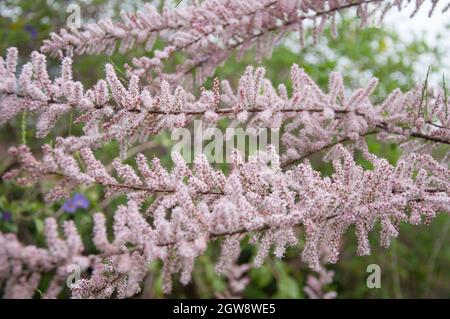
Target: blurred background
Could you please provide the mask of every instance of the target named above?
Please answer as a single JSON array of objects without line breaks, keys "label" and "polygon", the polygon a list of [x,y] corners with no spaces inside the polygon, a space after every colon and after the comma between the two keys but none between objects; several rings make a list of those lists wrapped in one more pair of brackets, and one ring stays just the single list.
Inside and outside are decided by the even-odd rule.
[{"label": "blurred background", "polygon": [[[406,91],[425,79],[427,67],[431,67],[431,85],[441,85],[443,73],[450,82],[449,51],[450,30],[449,15],[441,17],[438,11],[431,19],[427,17],[428,10],[424,9],[412,21],[408,17],[411,11],[391,12],[382,25],[360,30],[350,14],[339,21],[339,37],[333,41],[329,32],[325,32],[318,45],[300,48],[297,34],[290,35],[275,49],[271,58],[264,61],[268,76],[275,84],[289,82],[289,70],[292,63],[298,63],[323,89],[327,87],[328,75],[332,70],[344,73],[347,88],[357,88],[373,76],[379,78],[380,84],[373,99],[382,99],[396,87]],[[450,217],[441,215],[429,225],[416,227],[407,225],[401,225],[400,235],[389,250],[379,248],[376,230],[372,235],[371,241],[373,248],[371,256],[356,257],[356,241],[351,229],[345,236],[340,263],[326,267],[336,273],[333,282],[325,289],[338,292],[338,298],[450,298]],[[73,209],[67,201],[47,206],[41,197],[52,181],[42,181],[38,187],[23,188],[2,180],[0,186],[0,230],[4,232],[16,232],[23,242],[45,246],[43,234],[43,218],[56,215],[61,220],[74,219],[89,250],[95,251],[90,240],[92,225],[91,214],[101,210],[110,216],[124,198],[105,199],[101,190],[94,187],[80,189],[74,197],[82,204]],[[53,0],[0,0],[0,55],[4,55],[6,47],[17,46],[23,61],[28,59],[30,53],[40,47],[42,40],[48,38],[49,33],[63,27],[69,15],[66,11],[68,4],[75,3],[81,7],[82,24],[106,16],[117,15],[120,10],[137,11],[144,1],[90,0],[69,1]],[[282,261],[270,259],[260,269],[252,269],[241,276],[251,280],[240,296],[246,298],[306,298],[303,288],[307,277],[311,272],[300,260],[297,249],[291,249]],[[55,130],[43,141],[34,138],[33,117],[20,117],[0,128],[0,174],[4,173],[13,163],[5,152],[10,146],[20,144],[25,136],[28,145],[38,152],[42,143],[51,143],[55,136],[80,133],[80,128],[71,124],[68,116],[60,120]],[[198,259],[191,284],[185,287],[176,284],[170,297],[212,298],[225,294],[228,288],[228,279],[215,275],[214,264],[219,252],[219,243],[213,243],[206,255]],[[125,55],[75,57],[74,76],[88,87],[104,76],[104,63],[112,62],[119,68],[135,55],[151,54],[138,47]],[[164,164],[170,167],[170,134],[162,133],[138,149],[130,149],[130,153],[142,151],[149,157],[159,156]],[[227,79],[236,84],[246,65],[255,64],[254,55],[250,50],[240,62],[233,56],[215,72],[222,79]],[[160,264],[152,264],[143,293],[137,297],[164,298],[161,287]],[[401,154],[395,144],[380,144],[374,139],[369,139],[369,147],[371,151],[395,164]],[[381,289],[369,289],[366,284],[368,264],[378,264],[381,268]],[[106,164],[118,155],[118,146],[111,142],[96,154]],[[325,175],[331,174],[331,166],[320,161],[320,155],[310,159],[314,167]],[[250,263],[256,251],[244,243],[244,249],[238,264]],[[52,274],[48,274],[42,281],[35,297],[39,297],[45,289]],[[50,58],[49,64],[51,73],[57,74],[58,61]],[[155,48],[161,48],[164,43],[156,43]],[[361,165],[368,165],[358,157]],[[177,5],[177,0],[166,5]],[[60,296],[67,297],[67,290]],[[159,1],[154,1],[156,5],[162,6]],[[210,86],[210,79],[205,85]]]}]

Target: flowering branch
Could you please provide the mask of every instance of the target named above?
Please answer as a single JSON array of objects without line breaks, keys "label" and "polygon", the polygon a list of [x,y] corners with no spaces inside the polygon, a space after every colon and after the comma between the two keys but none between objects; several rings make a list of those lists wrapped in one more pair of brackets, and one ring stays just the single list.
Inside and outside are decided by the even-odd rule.
[{"label": "flowering branch", "polygon": [[[128,205],[119,207],[114,216],[114,242],[110,243],[104,233],[104,217],[100,214],[95,215],[94,242],[102,254],[85,257],[89,260],[108,257],[112,268],[125,279],[119,283],[128,287],[124,296],[135,294],[139,289],[138,283],[146,273],[142,270],[148,262],[158,259],[162,259],[169,274],[182,269],[182,283],[188,282],[195,257],[203,253],[208,240],[224,237],[222,255],[217,264],[222,265],[239,246],[239,234],[254,233],[252,241],[260,248],[253,264],[260,265],[267,255],[271,246],[275,246],[275,255],[281,257],[286,246],[298,244],[293,229],[298,225],[304,225],[306,234],[306,245],[302,253],[303,259],[314,269],[319,269],[320,248],[324,244],[331,252],[328,260],[336,263],[339,252],[339,238],[350,225],[355,225],[358,237],[358,254],[368,254],[370,250],[366,235],[379,219],[382,224],[382,245],[389,246],[390,237],[397,237],[396,224],[400,222],[420,223],[423,215],[427,223],[440,211],[448,211],[450,204],[448,182],[450,171],[425,155],[411,155],[395,167],[367,152],[363,153],[374,165],[374,171],[364,171],[354,163],[350,154],[340,144],[330,154],[336,171],[330,178],[322,177],[307,164],[301,164],[284,172],[280,168],[279,158],[272,148],[267,154],[260,154],[246,163],[235,156],[233,173],[227,177],[211,168],[204,157],[197,158],[191,171],[178,154],[173,155],[175,166],[171,172],[164,171],[156,158],[150,170],[143,155],[136,156],[137,165],[143,180],[128,166],[115,161],[114,167],[128,189],[119,189],[127,195]],[[86,173],[79,172],[76,177],[72,175],[76,170],[68,158],[60,159],[61,154],[47,155],[45,164],[37,164],[28,159],[28,175],[38,178],[37,174],[52,162],[64,163],[66,177],[73,182],[94,180],[110,189],[116,187],[115,178],[106,174],[104,169],[85,148],[82,153],[87,169]],[[106,291],[119,293],[122,288],[116,283],[102,281],[106,286],[97,293],[97,282],[93,279],[79,282],[74,289],[77,296],[102,296]],[[148,194],[141,186],[145,184],[151,190],[167,188],[146,211],[146,215],[152,217],[150,223],[140,214],[139,209],[148,198]],[[30,158],[23,146],[17,153],[24,158]],[[170,289],[170,277],[166,277],[165,289]],[[97,262],[94,266],[103,269],[106,265]],[[215,189],[222,189],[221,193],[209,193]],[[172,215],[168,218],[165,211],[171,209]],[[419,174],[413,179],[413,170],[418,170]],[[431,188],[439,187],[440,191],[427,191]],[[136,271],[140,274],[137,279],[133,277]]]},{"label": "flowering branch", "polygon": [[[236,48],[240,48],[239,56],[256,44],[256,60],[270,55],[273,47],[281,37],[291,31],[298,31],[303,46],[304,40],[304,25],[308,20],[313,23],[312,36],[315,44],[323,31],[327,22],[331,21],[332,36],[336,37],[336,14],[354,7],[363,27],[367,25],[370,18],[375,17],[378,13],[380,22],[386,13],[394,8],[402,9],[404,1],[359,0],[341,0],[302,2],[291,0],[256,0],[246,1],[234,0],[220,1],[208,0],[198,5],[194,4],[181,8],[166,8],[161,14],[150,4],[145,5],[143,10],[136,13],[121,12],[121,21],[115,23],[110,19],[104,19],[87,25],[82,32],[62,29],[59,35],[52,32],[50,40],[45,41],[40,51],[63,57],[64,51],[68,57],[74,54],[113,53],[119,40],[121,41],[119,51],[123,53],[140,43],[145,43],[145,50],[151,50],[156,39],[160,38],[166,42],[166,46],[161,50],[156,50],[153,58],[143,57],[133,59],[134,68],[126,65],[128,75],[134,74],[147,79],[150,84],[159,86],[162,80],[176,85],[189,78],[196,69],[195,79],[197,84],[202,84],[207,76],[211,76],[217,65],[228,58]],[[170,74],[164,73],[164,62],[177,52],[181,52],[186,55],[185,61],[177,67],[177,72]],[[424,2],[419,0],[411,17],[415,15]],[[435,1],[429,16],[433,13],[436,3]],[[152,79],[152,73],[157,76]]]},{"label": "flowering branch", "polygon": [[[11,148],[9,152],[18,163],[2,177],[20,184],[34,184],[49,176],[56,176],[54,184],[44,198],[49,204],[68,197],[80,185],[96,185],[104,189],[106,197],[125,195],[126,203],[118,207],[113,216],[113,241],[109,240],[105,214],[95,213],[92,240],[97,252],[87,252],[73,222],[63,223],[64,238],[60,237],[56,218],[45,220],[46,248],[22,244],[15,235],[0,233],[0,286],[7,298],[32,297],[43,273],[55,273],[44,297],[56,298],[66,280],[68,269],[74,265],[89,276],[71,285],[72,298],[128,298],[139,292],[150,262],[162,261],[164,292],[171,291],[173,274],[179,274],[182,285],[189,283],[196,258],[204,254],[211,240],[221,240],[222,249],[215,269],[225,275],[239,256],[241,239],[247,235],[258,250],[252,265],[259,267],[272,251],[277,258],[282,258],[288,246],[298,246],[298,226],[304,230],[305,244],[300,253],[304,262],[315,271],[321,271],[323,262],[338,262],[342,236],[354,225],[358,242],[357,255],[370,254],[369,233],[380,223],[380,244],[386,248],[397,235],[399,223],[427,224],[439,213],[448,213],[450,209],[450,172],[447,164],[449,152],[440,163],[427,153],[433,146],[450,144],[450,121],[446,91],[428,92],[427,81],[405,93],[395,89],[383,102],[373,104],[371,97],[379,82],[375,78],[353,92],[346,92],[341,74],[331,72],[326,93],[296,64],[291,69],[292,94],[283,83],[276,88],[265,76],[265,68],[247,67],[234,91],[228,82],[215,79],[210,90],[202,88],[198,97],[190,93],[190,87],[173,86],[188,80],[195,70],[196,82],[201,83],[236,49],[242,54],[255,44],[258,58],[268,54],[279,39],[289,31],[300,31],[303,40],[303,22],[313,21],[312,37],[315,43],[330,19],[333,33],[337,12],[354,7],[363,24],[379,12],[380,18],[396,5],[400,10],[405,1],[360,0],[298,1],[289,0],[273,1],[208,0],[182,9],[166,9],[160,14],[151,6],[136,14],[123,13],[121,23],[105,20],[89,25],[81,32],[62,30],[43,44],[42,51],[62,57],[60,74],[53,80],[49,76],[44,55],[36,51],[18,73],[18,49],[8,48],[5,58],[0,58],[0,124],[9,121],[22,112],[37,114],[36,136],[44,138],[64,114],[76,111],[75,123],[84,125],[82,136],[58,136],[54,146],[43,145],[41,159],[37,159],[26,145]],[[196,118],[201,118],[208,126],[228,118],[232,127],[283,129],[281,155],[271,146],[244,162],[237,151],[233,155],[230,175],[214,169],[203,155],[196,157],[191,168],[177,152],[172,154],[174,168],[168,171],[156,157],[149,163],[144,154],[136,154],[134,167],[123,163],[120,156],[112,162],[113,172],[94,156],[94,150],[113,140],[120,142],[122,154],[128,146],[163,131],[188,126]],[[145,41],[149,51],[158,36],[166,42],[166,47],[152,58],[133,59],[135,68],[127,66],[129,81],[125,87],[111,64],[106,64],[106,76],[86,91],[81,82],[74,80],[71,55],[75,54],[112,53],[120,40],[122,53]],[[396,141],[404,153],[395,166],[369,152],[364,139],[373,134],[382,142]],[[306,159],[313,154],[326,151],[323,161],[331,161],[334,169],[332,176],[323,176],[312,168]],[[306,291],[309,296],[333,297],[323,293],[322,286],[329,282],[329,274],[322,272],[323,278],[308,280]],[[163,73],[164,64],[176,51],[185,54],[186,60],[171,74]],[[358,150],[374,167],[366,171],[354,162],[352,150]],[[416,1],[414,15],[424,1]]]},{"label": "flowering branch", "polygon": [[145,89],[140,89],[138,77],[133,76],[127,89],[123,86],[111,65],[106,65],[106,80],[101,80],[85,93],[81,83],[73,80],[70,58],[63,59],[61,75],[51,82],[45,67],[45,57],[37,52],[32,53],[32,62],[25,65],[18,80],[15,75],[17,63],[17,50],[10,48],[5,61],[0,59],[0,92],[4,93],[0,101],[0,121],[6,122],[24,109],[39,114],[36,137],[45,137],[61,115],[75,109],[81,113],[74,123],[84,123],[84,135],[57,139],[57,145],[71,153],[84,147],[95,147],[113,139],[118,140],[123,147],[140,137],[158,133],[163,130],[186,126],[197,116],[212,124],[223,118],[231,118],[233,127],[242,123],[249,127],[263,127],[278,128],[288,121],[282,140],[288,151],[283,161],[304,157],[310,152],[340,141],[354,140],[375,130],[379,131],[378,137],[389,138],[396,136],[405,139],[415,137],[434,142],[450,144],[450,122],[447,110],[448,104],[440,91],[427,103],[423,103],[420,86],[405,94],[396,89],[383,103],[375,105],[368,101],[377,84],[377,79],[370,80],[367,86],[355,91],[351,96],[345,97],[342,77],[335,72],[330,75],[329,93],[325,93],[296,65],[292,65],[291,76],[294,90],[290,98],[284,85],[274,88],[270,81],[264,77],[265,69],[249,67],[241,78],[235,94],[228,82],[215,80],[212,90],[203,89],[199,99],[179,87],[172,93],[168,83],[163,81],[159,94],[153,96]]}]

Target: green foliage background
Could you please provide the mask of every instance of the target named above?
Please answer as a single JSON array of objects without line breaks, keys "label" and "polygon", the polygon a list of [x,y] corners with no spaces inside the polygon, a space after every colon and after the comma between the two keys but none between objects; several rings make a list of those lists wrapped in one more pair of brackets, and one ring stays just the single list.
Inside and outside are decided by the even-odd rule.
[{"label": "green foliage background", "polygon": [[[421,38],[406,44],[394,30],[371,28],[359,31],[352,20],[344,19],[339,28],[339,38],[334,40],[326,32],[319,45],[314,47],[308,45],[302,50],[298,49],[297,35],[293,35],[274,50],[273,56],[262,63],[267,69],[267,76],[277,84],[289,82],[289,70],[292,63],[297,63],[307,71],[322,87],[326,89],[329,72],[337,70],[344,73],[347,87],[354,88],[363,85],[370,76],[377,76],[381,82],[373,98],[382,99],[395,88],[410,89],[414,84],[414,77],[426,75],[415,74],[415,64],[425,55],[431,55],[435,62],[431,67],[432,72],[450,71],[442,69],[444,53],[439,48],[431,47]],[[377,234],[372,234],[371,242],[373,247],[372,255],[367,257],[356,257],[356,240],[350,230],[345,238],[340,263],[327,267],[335,271],[335,280],[329,288],[337,291],[340,298],[416,298],[427,297],[450,298],[450,234],[450,216],[440,216],[429,225],[417,227],[402,224],[399,237],[388,251],[378,247]],[[101,210],[111,217],[116,206],[124,201],[123,197],[107,201],[100,189],[93,187],[78,190],[89,198],[91,205],[90,210],[79,210],[72,216],[61,210],[62,203],[47,206],[41,199],[52,180],[42,181],[37,187],[18,187],[13,183],[0,181],[0,211],[12,212],[13,218],[11,222],[0,221],[0,231],[17,232],[24,242],[45,246],[43,231],[43,218],[57,215],[60,221],[73,218],[82,234],[88,251],[95,251],[90,240],[92,225],[91,214]],[[18,46],[23,60],[27,59],[30,52],[39,48],[41,41],[64,24],[66,17],[65,7],[71,1],[17,0],[4,0],[0,5],[0,54],[4,54],[7,47]],[[249,298],[304,298],[303,288],[306,277],[310,272],[300,260],[297,250],[291,249],[282,261],[271,259],[260,268],[250,270],[251,281],[243,296]],[[198,259],[191,284],[185,287],[176,284],[171,297],[211,298],[226,288],[226,281],[214,272],[214,262],[218,257],[219,243],[213,243],[206,255]],[[76,57],[75,63],[75,77],[88,86],[104,75],[103,64],[111,61],[119,68],[135,54],[149,54],[138,48],[126,55]],[[0,128],[0,172],[2,173],[14,163],[5,153],[9,146],[21,143],[21,117]],[[70,131],[74,134],[80,133],[80,127],[71,125],[68,117],[61,119],[57,127],[45,141],[34,139],[33,119],[27,115],[25,124],[27,144],[37,152],[42,142],[51,142],[57,135],[66,134]],[[255,65],[254,54],[250,50],[240,62],[233,56],[215,72],[218,77],[227,79],[235,84],[247,64]],[[168,132],[152,138],[145,153],[148,157],[159,156],[167,167],[171,165],[168,150],[172,143]],[[99,0],[79,2],[84,18],[93,18],[108,5],[116,10],[125,3],[118,1]],[[374,139],[369,139],[369,147],[372,152],[395,163],[400,155],[399,148],[393,144],[380,144]],[[150,284],[144,291],[145,297],[163,298],[161,283],[160,264],[151,264]],[[368,289],[366,285],[366,266],[373,263],[380,264],[382,271],[382,284],[380,289]],[[117,154],[117,144],[109,143],[96,155],[108,164]],[[328,164],[322,163],[318,154],[310,159],[314,167],[327,176],[333,170]],[[241,263],[250,261],[256,252],[249,245],[243,244],[244,250],[240,258]],[[48,274],[42,281],[39,290],[44,291],[52,274]],[[125,1],[130,9],[138,7],[141,1]],[[371,166],[358,157],[359,163],[369,170]],[[56,72],[57,61],[51,60],[52,72]],[[67,297],[67,290],[60,296]],[[163,43],[157,43],[156,48],[161,47]],[[210,79],[205,86],[212,85]],[[228,170],[223,164],[221,169]],[[37,290],[36,297],[41,295]]]}]

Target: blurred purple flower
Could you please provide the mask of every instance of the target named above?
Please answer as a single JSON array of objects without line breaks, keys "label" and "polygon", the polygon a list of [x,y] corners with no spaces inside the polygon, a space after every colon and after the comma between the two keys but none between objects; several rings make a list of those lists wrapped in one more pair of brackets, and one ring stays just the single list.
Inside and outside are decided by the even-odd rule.
[{"label": "blurred purple flower", "polygon": [[77,208],[88,209],[90,204],[88,199],[83,195],[79,193],[75,193],[73,199],[73,201],[77,207]]},{"label": "blurred purple flower", "polygon": [[69,199],[65,201],[63,205],[63,210],[68,213],[75,213],[76,209],[77,211],[77,206],[76,206],[74,201],[72,200],[74,199]]},{"label": "blurred purple flower", "polygon": [[10,212],[4,211],[0,213],[1,219],[1,220],[6,221],[11,221],[12,219],[12,214]]},{"label": "blurred purple flower", "polygon": [[37,33],[38,35],[37,29],[33,26],[29,24],[27,24],[27,26],[26,24],[24,28],[30,35],[30,36],[33,40],[37,38]]},{"label": "blurred purple flower", "polygon": [[89,200],[83,195],[79,193],[75,193],[73,197],[73,198],[66,200],[64,204],[63,205],[63,210],[68,213],[75,213],[78,208],[86,209],[89,208]]}]

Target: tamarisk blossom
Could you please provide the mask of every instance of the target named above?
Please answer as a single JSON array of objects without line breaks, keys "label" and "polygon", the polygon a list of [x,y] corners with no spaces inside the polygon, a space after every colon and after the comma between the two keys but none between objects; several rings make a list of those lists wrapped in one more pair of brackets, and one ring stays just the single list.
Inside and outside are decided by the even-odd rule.
[{"label": "tamarisk blossom", "polygon": [[17,51],[10,47],[5,61],[0,60],[0,91],[4,94],[0,99],[1,120],[6,122],[25,109],[38,114],[36,137],[45,137],[61,116],[73,110],[80,113],[74,122],[84,124],[82,136],[57,137],[56,146],[70,153],[86,147],[97,148],[109,141],[116,140],[120,142],[122,154],[126,153],[128,145],[145,140],[148,136],[167,130],[187,126],[195,117],[203,117],[209,126],[224,118],[232,119],[230,128],[244,123],[247,127],[262,128],[285,128],[281,140],[287,151],[281,160],[290,161],[338,142],[362,140],[361,137],[372,134],[384,141],[404,142],[413,137],[422,141],[404,143],[408,153],[423,148],[423,141],[450,144],[450,120],[445,92],[438,90],[427,99],[423,98],[426,87],[422,84],[405,94],[395,89],[381,104],[374,104],[369,100],[378,83],[377,79],[371,79],[366,86],[355,91],[351,94],[345,94],[342,76],[337,73],[330,73],[328,93],[324,91],[300,68],[294,64],[291,69],[292,95],[288,96],[286,87],[282,84],[275,88],[265,76],[265,69],[248,67],[243,75],[235,92],[227,81],[215,80],[211,90],[203,89],[198,98],[179,86],[173,91],[167,82],[162,82],[159,94],[153,95],[141,86],[138,78],[133,76],[127,89],[121,82],[112,65],[106,64],[106,80],[100,80],[90,89],[85,91],[81,83],[72,80],[71,61],[68,57],[62,62],[61,75],[51,82],[45,68],[45,57],[37,52],[32,54],[32,61],[24,66],[19,80],[15,79]]},{"label": "tamarisk blossom", "polygon": [[18,53],[16,48],[12,47],[7,50],[7,55],[5,61],[0,57],[0,94],[2,95],[0,101],[0,123],[5,123],[22,111],[26,110],[34,113],[38,113],[39,117],[36,125],[37,131],[36,133],[37,137],[45,137],[58,119],[64,114],[69,112],[75,105],[80,109],[92,107],[91,101],[84,98],[82,83],[73,81],[72,76],[72,62],[70,58],[62,60],[60,76],[51,81],[47,71],[45,56],[36,52],[31,53],[31,61],[25,64],[22,69],[20,75],[16,78]]},{"label": "tamarisk blossom", "polygon": [[[103,20],[78,33],[62,30],[43,45],[42,51],[63,56],[60,73],[54,80],[49,77],[45,55],[35,52],[18,73],[18,50],[10,47],[0,62],[0,123],[8,122],[24,110],[37,115],[36,136],[45,137],[64,114],[75,111],[77,124],[83,124],[82,136],[57,137],[53,147],[45,143],[39,160],[25,144],[10,148],[9,153],[18,163],[2,177],[23,184],[35,184],[50,176],[55,182],[44,196],[49,204],[69,197],[78,187],[97,185],[103,189],[106,197],[121,195],[127,198],[110,217],[100,212],[94,214],[92,241],[97,249],[94,253],[86,251],[74,223],[68,220],[61,225],[52,217],[45,219],[46,248],[22,244],[14,234],[0,233],[0,286],[6,298],[32,298],[43,274],[52,274],[52,279],[43,297],[56,298],[65,284],[68,266],[78,265],[84,277],[70,286],[73,298],[127,298],[139,293],[151,262],[162,262],[163,291],[171,292],[173,277],[185,285],[190,282],[196,259],[204,254],[212,240],[220,241],[221,253],[216,263],[216,271],[230,278],[236,292],[242,291],[246,283],[233,268],[241,251],[241,242],[245,237],[257,249],[251,265],[259,268],[270,254],[282,259],[288,247],[296,247],[302,260],[324,278],[308,279],[306,293],[311,297],[333,297],[321,289],[330,279],[329,273],[322,273],[324,262],[336,263],[339,259],[342,237],[350,229],[355,229],[358,255],[369,255],[372,248],[367,235],[380,223],[380,244],[386,248],[398,235],[400,223],[427,224],[439,213],[448,213],[450,209],[448,151],[440,162],[429,155],[434,147],[450,144],[450,123],[446,90],[429,91],[426,83],[404,93],[396,89],[382,102],[375,104],[370,99],[379,81],[374,79],[352,93],[344,89],[342,75],[330,73],[328,91],[323,91],[297,64],[291,67],[292,94],[283,84],[276,87],[265,76],[264,68],[248,67],[234,90],[227,81],[214,80],[211,90],[203,88],[198,97],[179,85],[194,73],[198,84],[236,49],[242,54],[255,44],[258,58],[269,54],[274,44],[289,31],[302,31],[306,19],[314,23],[312,37],[315,43],[328,21],[334,24],[337,13],[346,8],[355,8],[364,25],[373,14],[383,14],[395,6],[401,9],[405,1],[292,1],[207,1],[181,9],[167,10],[160,14],[148,6],[145,13],[122,14],[122,23]],[[173,169],[167,170],[156,157],[150,161],[142,154],[137,154],[133,165],[122,163],[127,146],[144,141],[150,135],[188,125],[196,117],[201,117],[209,126],[226,117],[231,120],[230,126],[283,129],[283,153],[279,156],[272,146],[245,161],[235,152],[229,175],[213,168],[202,154],[189,166],[178,153],[172,153]],[[105,77],[88,89],[73,78],[71,54],[112,53],[120,40],[122,53],[144,41],[149,49],[158,36],[168,44],[151,58],[133,59],[134,68],[127,65],[128,83],[123,83],[111,64],[105,66]],[[364,138],[374,134],[380,141],[400,143],[403,153],[395,166],[369,152]],[[95,150],[114,140],[121,144],[121,155],[112,162],[113,173],[93,155]],[[334,173],[324,177],[312,168],[306,158],[321,151],[326,152],[322,160],[332,162]],[[177,51],[186,55],[173,74],[163,74],[164,64]],[[374,167],[368,171],[356,164],[352,156],[355,149]],[[304,245],[299,248],[299,227],[303,227]],[[416,1],[414,15],[425,1]],[[112,231],[106,225],[112,217]],[[59,226],[65,235],[60,237]]]},{"label": "tamarisk blossom", "polygon": [[[305,30],[311,28],[311,40],[316,44],[327,23],[331,25],[332,35],[337,36],[336,25],[337,15],[344,11],[353,10],[359,18],[361,27],[367,26],[371,20],[381,21],[386,13],[395,8],[402,10],[409,1],[395,0],[386,1],[376,0],[332,0],[326,1],[262,0],[207,0],[200,3],[195,2],[179,8],[166,7],[160,14],[152,4],[145,4],[143,9],[135,13],[121,12],[121,19],[115,22],[108,18],[86,25],[80,32],[61,29],[59,33],[52,33],[41,48],[42,52],[60,56],[78,54],[112,54],[118,46],[121,54],[140,44],[148,51],[152,50],[154,42],[158,37],[166,43],[163,49],[154,51],[153,57],[133,57],[132,66],[126,65],[129,77],[133,74],[143,78],[151,85],[158,88],[163,79],[174,85],[182,83],[189,86],[194,76],[196,84],[203,84],[206,78],[212,75],[216,67],[236,51],[238,59],[252,47],[256,48],[256,60],[261,61],[263,57],[268,57],[279,40],[291,32],[298,32],[303,47],[305,39]],[[179,51],[185,56],[184,62],[178,65],[174,73],[164,73],[165,62]],[[411,17],[417,13],[425,1],[416,1]],[[433,1],[433,7],[428,14],[432,14],[438,1]]]},{"label": "tamarisk blossom", "polygon": [[[245,53],[254,48],[256,62],[260,62],[265,58],[270,58],[274,47],[285,37],[293,32],[298,33],[301,47],[305,47],[305,39],[308,35],[311,39],[307,43],[317,44],[327,25],[330,25],[331,34],[334,38],[338,36],[336,22],[340,14],[348,11],[355,12],[360,21],[359,26],[364,28],[375,23],[380,24],[387,13],[394,9],[402,10],[409,1],[350,0],[312,1],[283,0],[277,1],[270,0],[262,1],[229,1],[228,6],[221,1],[219,5],[214,1],[205,1],[198,9],[202,9],[205,5],[207,14],[201,17],[201,26],[200,31],[195,24],[177,30],[166,40],[167,44],[162,50],[156,50],[152,59],[146,56],[133,58],[132,65],[125,64],[128,76],[137,75],[142,78],[152,87],[157,88],[161,81],[165,80],[174,85],[182,84],[190,89],[192,83],[202,85],[206,79],[214,74],[216,67],[225,61],[234,53],[239,61]],[[183,53],[186,59],[176,67],[176,71],[169,73],[164,72],[165,62],[178,52]],[[425,1],[416,1],[411,17],[415,16]],[[240,12],[235,14],[233,10],[235,3],[237,8],[244,7],[244,15]],[[430,17],[435,10],[438,1],[432,1],[433,6],[429,13]],[[229,16],[222,17],[225,10],[231,11]],[[441,11],[446,12],[450,3]]]},{"label": "tamarisk blossom", "polygon": [[59,239],[58,226],[54,218],[47,218],[45,222],[45,234],[47,245],[45,249],[30,245],[26,246],[21,244],[18,240],[15,234],[6,234],[0,233],[0,284],[4,289],[4,298],[31,298],[35,293],[38,285],[43,274],[47,272],[55,272],[46,291],[44,296],[48,298],[56,298],[59,293],[65,284],[66,278],[69,274],[67,272],[67,265],[75,264],[79,266],[81,271],[86,270],[90,263],[89,258],[82,255],[83,249],[83,245],[74,225],[73,221],[66,221],[63,226],[65,239]]},{"label": "tamarisk blossom", "polygon": [[[88,172],[98,171],[101,165],[91,159],[87,171],[93,182],[103,185],[110,195],[120,192],[127,196],[127,204],[118,207],[114,215],[114,241],[108,241],[104,215],[95,214],[93,241],[101,254],[89,256],[88,260],[108,258],[108,264],[96,263],[93,275],[76,283],[73,289],[74,297],[84,298],[93,297],[130,296],[140,291],[140,285],[151,261],[159,260],[163,261],[164,288],[167,293],[172,287],[172,274],[179,273],[182,285],[189,283],[196,258],[205,252],[208,241],[222,239],[222,255],[219,259],[220,269],[227,269],[227,262],[234,260],[239,253],[241,236],[249,233],[251,243],[258,248],[253,264],[258,267],[271,252],[278,258],[282,258],[287,246],[298,246],[296,226],[303,225],[306,241],[301,253],[302,258],[312,269],[321,270],[321,259],[334,263],[338,261],[341,237],[351,226],[355,226],[359,255],[370,255],[369,233],[377,222],[381,222],[380,243],[387,248],[392,238],[398,237],[398,223],[405,222],[413,224],[428,223],[440,212],[448,212],[450,207],[449,184],[450,171],[427,155],[413,154],[400,161],[396,167],[368,152],[362,153],[374,166],[373,170],[365,171],[353,161],[351,154],[342,145],[336,145],[327,156],[333,163],[335,173],[329,177],[323,177],[307,163],[302,163],[283,170],[280,166],[280,160],[274,149],[270,148],[268,153],[259,153],[245,163],[236,152],[232,172],[227,176],[211,167],[203,156],[198,157],[191,169],[178,154],[173,153],[174,167],[171,171],[165,170],[156,158],[149,166],[143,154],[137,156],[138,172],[116,160],[115,166],[118,176],[113,184],[103,173],[93,174]],[[59,260],[67,256],[64,241],[52,239],[50,247],[55,259]],[[7,274],[11,260],[7,242],[2,256]],[[143,211],[143,204],[152,197],[154,202]],[[322,255],[323,247],[327,247],[327,256]],[[24,165],[25,170],[36,167]],[[114,275],[104,276],[105,271]]]},{"label": "tamarisk blossom", "polygon": [[312,275],[308,275],[306,282],[306,286],[304,287],[304,291],[308,297],[308,298],[313,299],[335,299],[337,295],[336,291],[331,291],[325,292],[324,289],[326,285],[332,283],[334,275],[334,271],[327,271],[326,269],[322,269],[319,273],[319,277],[318,278]]},{"label": "tamarisk blossom", "polygon": [[227,280],[227,289],[222,293],[216,293],[217,298],[222,299],[240,299],[245,289],[250,282],[250,277],[246,274],[251,268],[251,264],[246,263],[244,264],[238,264],[238,257],[233,263],[227,263],[227,267],[224,271],[224,275]]}]

